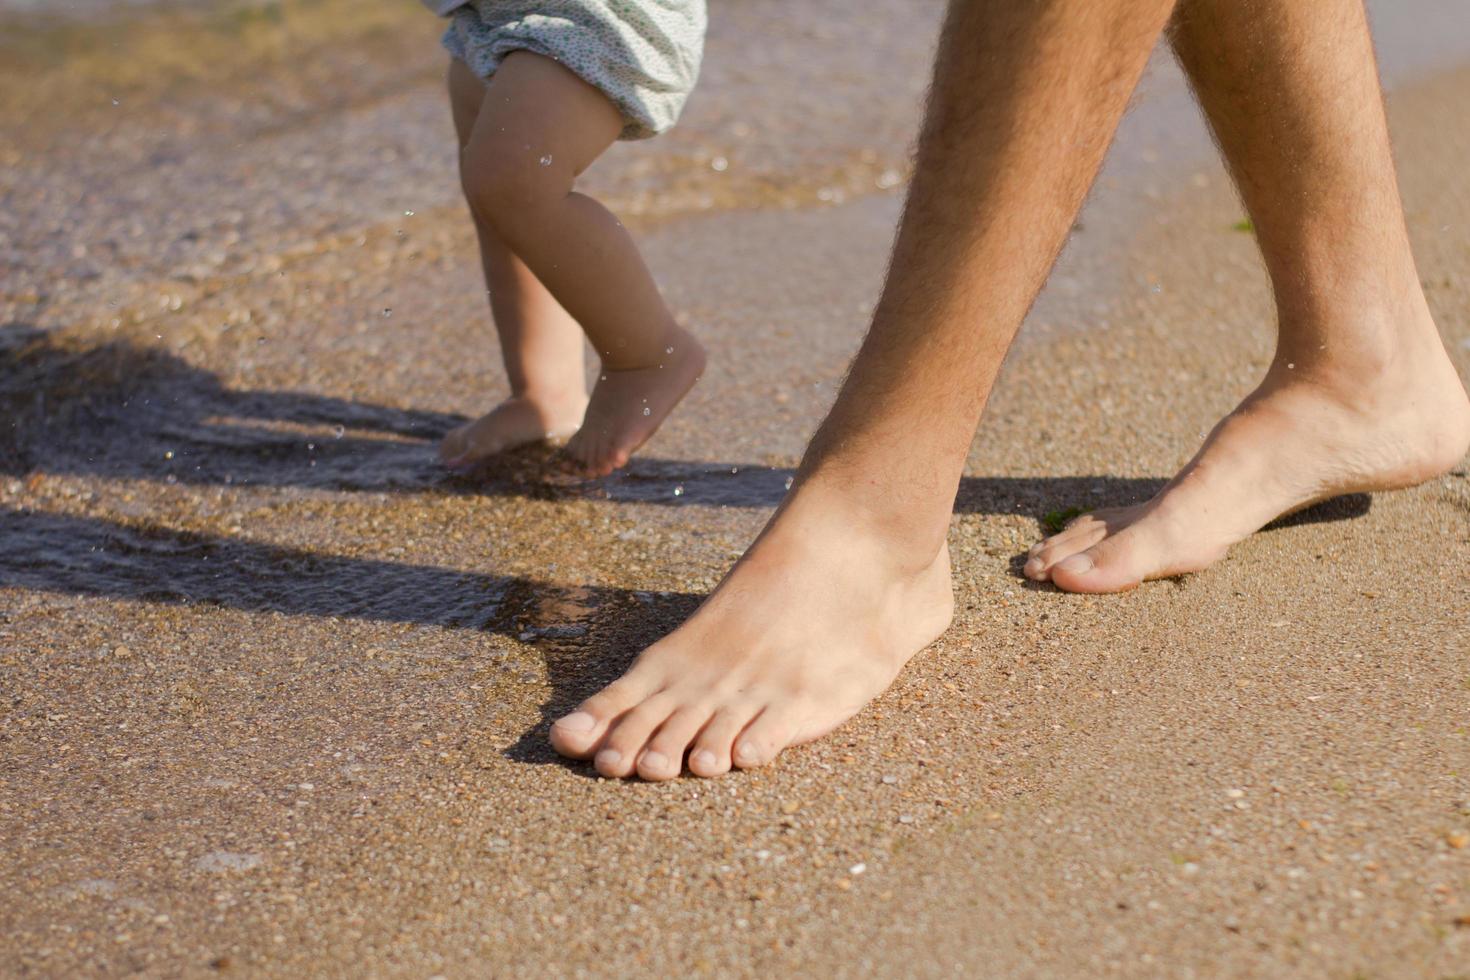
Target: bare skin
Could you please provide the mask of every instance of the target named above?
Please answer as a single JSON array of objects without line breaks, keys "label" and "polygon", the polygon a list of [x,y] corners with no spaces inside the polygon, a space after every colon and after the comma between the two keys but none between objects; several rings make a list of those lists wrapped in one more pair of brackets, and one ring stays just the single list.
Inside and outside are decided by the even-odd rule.
[{"label": "bare skin", "polygon": [[[1001,359],[1067,232],[1150,51],[1172,13],[1173,0],[953,0],[943,36],[915,176],[882,301],[838,401],[811,444],[792,492],[760,537],[690,621],[642,654],[627,674],[552,726],[551,741],[565,756],[590,759],[607,776],[669,779],[687,768],[702,777],[767,763],[785,747],[829,732],[884,688],[905,662],[943,629],[952,609],[945,534],[966,451]],[[1359,0],[1298,4],[1290,0],[1188,0],[1173,35],[1255,218],[1276,289],[1282,328],[1277,360],[1259,390],[1218,427],[1195,462],[1148,506],[1082,520],[1039,548],[1033,574],[1079,590],[1121,588],[1153,575],[1201,567],[1275,515],[1328,494],[1417,483],[1455,464],[1470,444],[1470,407],[1428,317],[1404,233],[1369,42]],[[1079,556],[1094,562],[1090,570],[1062,561]]]},{"label": "bare skin", "polygon": [[705,604],[684,626],[643,652],[627,674],[552,726],[551,740],[560,753],[592,760],[603,775],[668,780],[684,766],[702,777],[762,765],[788,746],[826,734],[883,691],[906,662],[945,629],[953,612],[946,535],[965,456],[1002,357],[1059,250],[1170,10],[1170,0],[1057,0],[1049,3],[955,0],[943,36],[914,179],[882,300],[841,394],[809,448],[787,501]]},{"label": "bare skin", "polygon": [[[485,277],[511,388],[510,396],[484,416],[449,432],[440,448],[441,459],[452,468],[468,468],[496,454],[532,442],[567,439],[566,456],[586,475],[604,475],[623,465],[652,434],[703,373],[704,349],[671,316],[626,230],[601,204],[571,190],[575,180],[616,138],[624,123],[616,108],[600,92],[551,60],[522,51],[508,55],[488,85],[457,60],[448,69],[451,104],[461,145],[461,178],[476,225]],[[583,370],[583,333],[602,359],[602,372],[589,401]]]},{"label": "bare skin", "polygon": [[1279,320],[1278,350],[1262,384],[1213,430],[1198,453],[1158,495],[1143,504],[1085,515],[1033,547],[1025,572],[1075,592],[1113,592],[1132,588],[1144,580],[1201,570],[1224,556],[1230,546],[1282,515],[1339,494],[1408,487],[1440,475],[1458,462],[1470,447],[1470,403],[1431,318],[1410,252],[1367,26],[1360,0],[1330,0],[1306,5],[1275,0],[1188,0],[1177,13],[1170,36],[1224,151],[1253,220],[1275,290]]}]

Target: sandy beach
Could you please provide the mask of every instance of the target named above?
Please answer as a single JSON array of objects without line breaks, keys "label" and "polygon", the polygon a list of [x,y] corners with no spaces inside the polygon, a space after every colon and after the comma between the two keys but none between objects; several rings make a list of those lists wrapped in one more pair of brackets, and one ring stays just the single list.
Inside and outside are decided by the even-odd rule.
[{"label": "sandy beach", "polygon": [[[1413,491],[1337,499],[1265,530],[1207,572],[1104,598],[1067,595],[1021,577],[1022,556],[1054,512],[1138,501],[1159,488],[1266,369],[1274,331],[1270,293],[1240,207],[1174,65],[1158,58],[1056,272],[1013,349],[971,452],[951,528],[958,610],[953,627],[852,723],[761,771],[655,785],[607,780],[549,750],[546,727],[694,610],[776,506],[868,323],[898,217],[941,4],[893,0],[713,1],[705,75],[681,126],[663,139],[615,148],[586,183],[628,221],[678,316],[711,350],[707,376],[624,474],[581,487],[548,484],[530,452],[469,481],[434,465],[435,439],[506,390],[455,167],[434,22],[417,4],[281,3],[55,8],[0,3],[0,926],[0,976],[346,976],[819,975],[1464,977],[1470,964],[1470,464]],[[1455,2],[1375,4],[1404,199],[1427,297],[1461,375],[1470,377],[1470,36]]]}]

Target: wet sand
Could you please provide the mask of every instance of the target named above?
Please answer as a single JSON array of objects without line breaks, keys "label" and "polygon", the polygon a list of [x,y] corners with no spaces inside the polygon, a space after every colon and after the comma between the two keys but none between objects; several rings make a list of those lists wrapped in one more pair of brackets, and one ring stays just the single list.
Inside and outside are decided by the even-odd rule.
[{"label": "wet sand", "polygon": [[[1069,597],[1019,577],[1020,558],[1050,511],[1136,501],[1158,487],[1263,371],[1272,344],[1269,295],[1238,205],[1169,64],[1157,65],[1057,272],[1008,363],[970,457],[952,528],[958,610],[955,625],[855,722],[758,773],[656,785],[610,782],[549,752],[546,725],[690,612],[766,519],[855,349],[881,280],[938,8],[754,1],[716,8],[706,81],[681,131],[653,144],[618,148],[590,181],[630,218],[673,305],[712,351],[711,372],[627,474],[580,490],[546,486],[529,456],[468,482],[433,467],[433,438],[504,390],[465,218],[453,197],[452,150],[429,19],[392,14],[357,41],[392,65],[358,61],[323,4],[284,5],[290,43],[266,24],[239,58],[136,77],[124,96],[59,112],[65,77],[32,65],[35,92],[0,101],[0,539],[0,975],[271,975],[865,974],[1459,976],[1470,961],[1470,479],[1465,467],[1414,491],[1337,500],[1254,537],[1211,571],[1114,597]],[[1470,84],[1468,60],[1391,70],[1390,111],[1415,246],[1431,305],[1462,374],[1470,374],[1470,131],[1457,125]],[[178,23],[165,11],[116,29],[145,52]],[[311,70],[262,51],[325,51]],[[788,33],[754,48],[745,39],[775,18]],[[865,37],[879,55],[850,62]]]}]

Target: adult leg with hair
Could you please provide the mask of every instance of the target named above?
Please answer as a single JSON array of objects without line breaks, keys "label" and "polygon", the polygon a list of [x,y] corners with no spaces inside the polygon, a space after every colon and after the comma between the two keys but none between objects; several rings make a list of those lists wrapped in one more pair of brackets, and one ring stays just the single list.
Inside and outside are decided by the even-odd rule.
[{"label": "adult leg with hair", "polygon": [[1086,515],[1034,548],[1025,572],[1074,592],[1108,592],[1131,588],[1143,580],[1202,569],[1225,555],[1228,548],[1277,517],[1334,495],[1409,487],[1454,467],[1470,446],[1470,402],[1432,322],[1410,250],[1366,15],[1361,0],[1182,0],[1170,29],[1173,46],[1197,93],[1255,225],[1277,304],[1279,337],[1274,359],[1259,387],[1211,431],[1200,451],[1160,493],[1144,504]]},{"label": "adult leg with hair", "polygon": [[914,177],[884,291],[872,325],[834,407],[807,451],[793,489],[761,535],[689,622],[642,653],[628,673],[552,726],[552,742],[565,755],[592,759],[604,775],[667,779],[679,774],[687,751],[690,770],[704,777],[768,762],[786,746],[818,737],[845,721],[889,684],[909,658],[944,631],[953,613],[946,536],[965,456],[1002,358],[1061,246],[1172,6],[1172,0],[953,0],[944,28]]}]

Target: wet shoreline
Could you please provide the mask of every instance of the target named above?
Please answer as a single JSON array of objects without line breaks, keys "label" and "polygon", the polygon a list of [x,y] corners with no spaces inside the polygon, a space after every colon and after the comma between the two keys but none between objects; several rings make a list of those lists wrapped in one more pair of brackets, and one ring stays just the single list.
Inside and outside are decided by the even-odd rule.
[{"label": "wet shoreline", "polygon": [[[1059,267],[1009,359],[970,455],[951,527],[956,624],[849,726],[757,773],[663,785],[611,783],[557,759],[545,743],[548,723],[689,614],[762,526],[834,392],[877,296],[903,189],[876,178],[903,161],[928,61],[926,22],[888,39],[901,81],[864,79],[836,55],[895,20],[904,5],[805,4],[785,21],[794,39],[742,60],[734,42],[779,7],[751,0],[717,27],[712,72],[683,137],[620,149],[593,181],[626,209],[670,303],[712,351],[709,374],[624,476],[582,487],[547,483],[532,452],[468,481],[432,465],[436,436],[494,401],[504,387],[465,218],[455,200],[435,54],[393,68],[419,80],[354,101],[282,66],[269,107],[203,86],[27,135],[24,116],[3,116],[0,246],[0,839],[0,974],[527,975],[1151,975],[1452,974],[1470,956],[1465,655],[1470,488],[1466,467],[1413,491],[1341,500],[1251,538],[1210,571],[1112,597],[1072,597],[1026,583],[1017,567],[1051,512],[1146,498],[1258,377],[1271,353],[1271,299],[1238,203],[1170,66],[1157,65]],[[1412,236],[1430,303],[1461,373],[1470,373],[1468,133],[1444,125],[1470,92],[1470,67],[1396,85],[1389,100]],[[769,78],[832,86],[786,105]],[[865,175],[862,191],[817,196],[836,172]],[[718,197],[747,168],[771,184]]]}]

